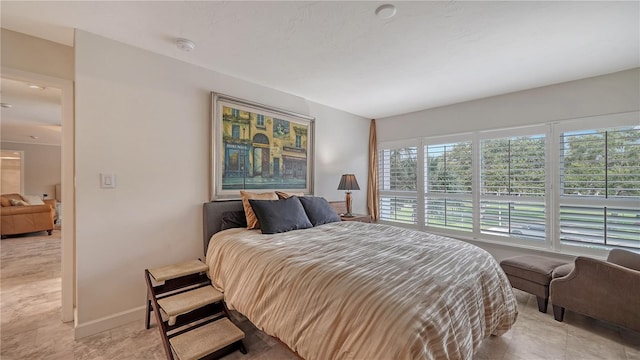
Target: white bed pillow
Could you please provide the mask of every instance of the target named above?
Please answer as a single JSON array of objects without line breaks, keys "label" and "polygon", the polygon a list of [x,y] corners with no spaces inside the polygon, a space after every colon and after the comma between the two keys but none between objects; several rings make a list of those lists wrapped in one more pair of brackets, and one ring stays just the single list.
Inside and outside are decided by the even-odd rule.
[{"label": "white bed pillow", "polygon": [[22,198],[30,205],[43,205],[45,204],[39,196],[35,195],[22,195]]}]

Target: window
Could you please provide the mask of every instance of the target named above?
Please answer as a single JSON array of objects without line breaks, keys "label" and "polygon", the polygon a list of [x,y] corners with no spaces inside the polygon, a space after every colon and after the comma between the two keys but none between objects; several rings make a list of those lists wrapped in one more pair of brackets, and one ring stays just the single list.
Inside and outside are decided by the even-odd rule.
[{"label": "window", "polygon": [[1,183],[0,188],[4,194],[13,193],[23,194],[22,190],[24,187],[24,167],[23,163],[24,159],[24,151],[8,150],[0,150],[0,175]]},{"label": "window", "polygon": [[238,125],[232,125],[232,138],[237,139],[241,138],[240,137],[240,126]]},{"label": "window", "polygon": [[424,145],[425,173],[425,226],[470,232],[473,226],[472,179],[472,145],[470,141],[456,143]]},{"label": "window", "polygon": [[508,236],[531,240],[546,240],[546,214],[545,210],[546,176],[545,134],[539,134],[528,136],[493,138],[480,140],[480,154],[481,158],[480,175],[480,229],[482,233],[501,236]]},{"label": "window", "polygon": [[296,148],[301,148],[302,146],[302,139],[301,135],[296,135],[295,138],[295,144]]},{"label": "window", "polygon": [[381,220],[410,224],[417,224],[417,178],[418,154],[416,145],[411,147],[390,148],[379,150],[380,216]]},{"label": "window", "polygon": [[265,115],[257,114],[256,122],[256,126],[259,127],[263,128],[265,127],[264,116]]},{"label": "window", "polygon": [[640,250],[640,111],[562,121],[550,124],[399,141],[379,144],[379,195],[380,221],[398,224],[461,238],[496,241],[561,251],[569,250],[590,255],[605,255],[605,251],[613,246]]},{"label": "window", "polygon": [[596,129],[564,132],[560,134],[560,172],[561,186],[560,209],[560,238],[563,243],[571,245],[580,244],[596,246],[607,245],[640,249],[640,127],[618,127],[606,129]]}]

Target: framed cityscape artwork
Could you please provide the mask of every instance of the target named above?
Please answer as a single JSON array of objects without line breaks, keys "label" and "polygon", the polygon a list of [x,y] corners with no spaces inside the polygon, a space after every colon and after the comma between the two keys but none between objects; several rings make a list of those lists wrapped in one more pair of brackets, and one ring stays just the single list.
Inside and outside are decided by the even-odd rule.
[{"label": "framed cityscape artwork", "polygon": [[240,198],[240,190],[260,192],[276,190],[287,192],[296,192],[313,193],[313,142],[314,118],[217,93],[212,93],[211,190],[212,200]]}]

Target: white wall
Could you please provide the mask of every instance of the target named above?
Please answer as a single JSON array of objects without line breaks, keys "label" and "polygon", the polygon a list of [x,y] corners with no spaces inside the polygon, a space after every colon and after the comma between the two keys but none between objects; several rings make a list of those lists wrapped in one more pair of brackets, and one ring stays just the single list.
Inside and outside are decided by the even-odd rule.
[{"label": "white wall", "polygon": [[[1,56],[1,62],[2,66],[14,69],[31,72],[63,79],[73,79],[74,67],[74,61],[73,48],[68,46],[5,29],[2,29],[0,34],[2,47]],[[37,53],[34,53],[34,49],[37,49]]]},{"label": "white wall", "polygon": [[620,72],[528,90],[421,111],[377,120],[377,132],[378,142],[450,134],[472,131],[518,126],[591,116],[640,110],[640,67]]},{"label": "white wall", "polygon": [[23,172],[24,180],[24,185],[23,194],[30,195],[37,195],[41,197],[46,193],[49,199],[55,198],[55,185],[61,183],[61,147],[54,145],[42,145],[22,143],[6,142],[2,142],[1,146],[3,150],[20,150],[24,151],[24,168]]},{"label": "white wall", "polygon": [[[369,120],[310,102],[304,99],[155,54],[85,32],[76,31],[76,183],[77,213],[76,241],[77,261],[77,319],[76,336],[81,337],[133,320],[141,320],[146,293],[143,277],[144,269],[202,256],[202,204],[209,200],[210,90],[316,117],[315,168],[315,194],[331,199],[341,199],[344,195],[336,190],[341,173],[355,172],[364,190],[356,194],[356,210],[365,211],[365,201]],[[99,175],[102,171],[116,174],[117,189],[99,189]]]},{"label": "white wall", "polygon": [[330,201],[345,201],[345,192],[336,190],[339,184],[342,174],[351,173],[355,175],[361,190],[352,192],[352,205],[354,213],[367,214],[366,203],[368,164],[368,143],[370,120],[345,113],[323,105],[308,102],[309,113],[317,118],[315,156],[316,176],[315,189],[316,195],[323,196]]}]

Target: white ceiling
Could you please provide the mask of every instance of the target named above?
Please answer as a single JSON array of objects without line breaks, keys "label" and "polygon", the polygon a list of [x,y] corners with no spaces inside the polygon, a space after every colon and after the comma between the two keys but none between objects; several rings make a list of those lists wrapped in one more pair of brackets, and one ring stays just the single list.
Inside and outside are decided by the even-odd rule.
[{"label": "white ceiling", "polygon": [[[387,21],[374,16],[375,9],[384,2],[375,1],[305,2],[282,1],[272,2],[209,1],[37,2],[4,1],[0,2],[2,27],[69,45],[73,44],[73,28],[77,28],[266,86],[369,118],[378,118],[619,71],[640,66],[640,2],[587,1],[549,2],[492,1],[488,2],[431,1],[415,2],[394,1],[398,14]],[[188,53],[177,50],[174,40],[180,36],[196,42],[196,49]]]},{"label": "white ceiling", "polygon": [[26,143],[60,145],[61,141],[61,90],[56,88],[32,89],[28,85],[39,85],[2,78],[0,82],[1,94],[0,102],[11,104],[10,108],[0,108],[0,132],[2,141]]}]

